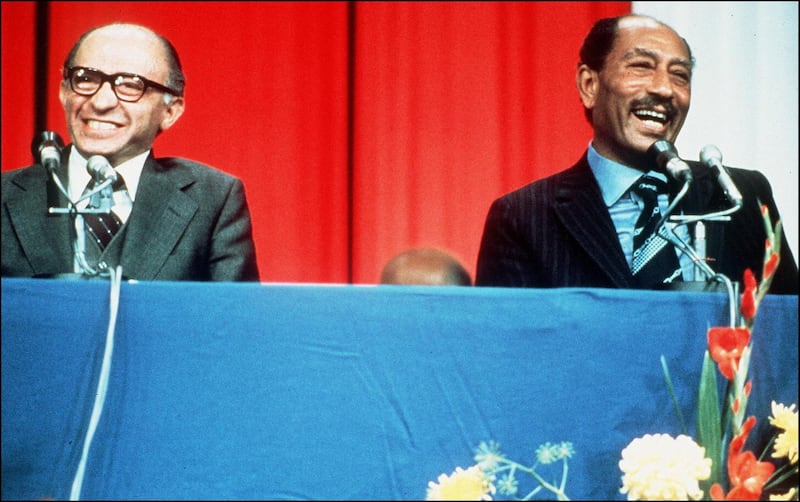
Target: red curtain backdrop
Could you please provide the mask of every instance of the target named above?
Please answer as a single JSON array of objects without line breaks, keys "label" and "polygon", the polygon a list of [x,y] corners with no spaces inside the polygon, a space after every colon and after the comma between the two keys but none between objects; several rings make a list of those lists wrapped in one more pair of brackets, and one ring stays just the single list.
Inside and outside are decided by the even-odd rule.
[{"label": "red curtain backdrop", "polygon": [[[631,2],[50,2],[48,62],[36,61],[36,6],[34,2],[2,2],[2,169],[29,165],[37,106],[46,111],[46,127],[68,139],[56,90],[63,58],[78,35],[93,26],[114,21],[140,22],[169,37],[179,50],[187,77],[187,111],[178,123],[154,144],[157,156],[180,156],[211,164],[244,180],[250,205],[263,282],[347,283],[375,284],[384,261],[408,247],[433,246],[453,252],[473,274],[484,218],[492,199],[528,182],[568,167],[582,154],[591,136],[573,83],[578,49],[586,31],[597,18],[630,12]],[[35,67],[44,64],[47,82],[34,82]],[[36,103],[36,85],[47,89],[46,103]]]}]

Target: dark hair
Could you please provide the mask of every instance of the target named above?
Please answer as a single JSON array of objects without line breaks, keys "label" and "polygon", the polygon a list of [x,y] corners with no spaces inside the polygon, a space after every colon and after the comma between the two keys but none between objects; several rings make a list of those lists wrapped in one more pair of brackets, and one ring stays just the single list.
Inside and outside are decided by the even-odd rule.
[{"label": "dark hair", "polygon": [[[585,38],[579,52],[579,61],[578,65],[585,64],[591,69],[598,72],[603,69],[608,55],[611,51],[616,40],[619,29],[619,24],[622,19],[629,17],[650,17],[634,14],[628,14],[619,16],[599,19],[593,26]],[[682,36],[681,39],[684,43],[691,63],[694,64],[694,59],[692,55],[691,49],[687,41]],[[585,108],[584,113],[591,124],[592,122],[591,111]],[[673,29],[664,23],[653,18],[651,18],[659,24],[668,28]]]},{"label": "dark hair", "polygon": [[174,90],[179,96],[183,96],[185,87],[185,77],[177,51],[171,42],[163,36],[143,26],[125,23],[113,23],[105,25],[96,27],[91,29],[80,36],[67,55],[64,62],[64,68],[69,68],[73,66],[76,55],[82,44],[91,34],[100,29],[112,26],[128,26],[135,27],[150,33],[158,39],[165,50],[169,72],[164,86]]},{"label": "dark hair", "polygon": [[614,42],[617,34],[619,21],[621,17],[604,18],[597,21],[586,36],[580,49],[579,54],[579,64],[585,64],[593,70],[599,71],[603,68],[606,58],[611,51]]}]

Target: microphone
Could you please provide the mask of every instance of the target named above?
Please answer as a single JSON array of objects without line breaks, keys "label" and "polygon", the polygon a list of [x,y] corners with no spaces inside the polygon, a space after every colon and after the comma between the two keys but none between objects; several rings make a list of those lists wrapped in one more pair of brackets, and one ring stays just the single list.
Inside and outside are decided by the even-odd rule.
[{"label": "microphone", "polygon": [[31,147],[34,159],[38,160],[46,169],[49,173],[53,174],[61,166],[61,154],[64,148],[64,144],[60,136],[56,133],[52,131],[43,131],[33,139]]},{"label": "microphone", "polygon": [[700,152],[700,158],[701,162],[707,165],[716,176],[719,183],[729,201],[736,206],[741,206],[743,202],[742,196],[730,176],[727,170],[722,163],[722,154],[716,146],[708,144],[704,146]]},{"label": "microphone", "polygon": [[651,145],[647,152],[648,156],[652,158],[660,169],[668,172],[671,176],[677,180],[687,182],[692,182],[692,174],[691,169],[687,163],[680,158],[676,149],[672,143],[666,140],[658,140]]},{"label": "microphone", "polygon": [[113,194],[114,190],[112,186],[118,179],[118,174],[111,166],[107,159],[100,155],[92,155],[87,162],[87,170],[94,180],[94,184],[93,193],[90,198],[87,208],[97,210],[92,212],[109,213],[114,205]]},{"label": "microphone", "polygon": [[106,180],[110,180],[109,185],[113,185],[118,179],[118,174],[112,167],[106,158],[100,155],[92,155],[87,162],[87,170],[98,185]]}]

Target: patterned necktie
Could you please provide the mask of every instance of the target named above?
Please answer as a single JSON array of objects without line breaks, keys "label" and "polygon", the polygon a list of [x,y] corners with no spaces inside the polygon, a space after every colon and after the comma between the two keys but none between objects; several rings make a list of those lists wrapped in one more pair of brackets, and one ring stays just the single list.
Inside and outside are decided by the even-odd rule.
[{"label": "patterned necktie", "polygon": [[667,186],[665,182],[657,178],[645,175],[634,184],[630,190],[642,198],[644,205],[643,210],[636,223],[634,230],[632,272],[634,276],[634,282],[638,288],[655,288],[673,279],[680,267],[676,254],[672,246],[667,246],[667,241],[656,234],[656,226],[662,215],[658,205],[658,194],[667,194]]},{"label": "patterned necktie", "polygon": [[[102,252],[105,249],[122,226],[122,222],[118,216],[112,210],[107,213],[91,213],[83,215],[87,235],[93,239],[97,244]],[[121,176],[119,176],[113,187],[113,191],[125,190],[126,188]],[[97,208],[98,206],[93,203],[91,198],[87,208]],[[90,183],[90,186],[94,184]]]}]

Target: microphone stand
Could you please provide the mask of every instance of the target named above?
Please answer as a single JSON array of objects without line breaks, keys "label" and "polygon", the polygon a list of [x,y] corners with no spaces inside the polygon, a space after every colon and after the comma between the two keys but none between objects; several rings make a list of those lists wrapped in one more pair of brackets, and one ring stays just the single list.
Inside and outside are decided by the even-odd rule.
[{"label": "microphone stand", "polygon": [[[84,227],[83,214],[109,214],[113,203],[113,195],[112,180],[106,179],[99,183],[95,181],[92,189],[75,201],[71,200],[69,194],[54,170],[50,170],[51,177],[61,193],[67,200],[67,207],[48,207],[48,214],[66,214],[71,217],[73,237],[73,249],[75,260],[81,271],[81,275],[88,278],[109,275],[109,269],[101,266],[96,268],[90,265],[86,256],[85,234],[79,230]],[[85,209],[79,209],[76,205],[87,199],[91,199]]]},{"label": "microphone stand", "polygon": [[[731,214],[739,210],[743,204],[739,202],[729,209],[700,215],[682,215],[670,216],[689,189],[691,179],[687,179],[679,192],[662,216],[657,225],[657,235],[671,243],[686,255],[690,257],[695,267],[695,274],[707,282],[714,281],[723,283],[728,294],[730,311],[730,327],[735,327],[737,319],[736,299],[738,295],[737,283],[733,283],[728,277],[721,273],[717,273],[708,265],[705,254],[705,226],[704,221],[729,221]],[[690,246],[676,235],[674,228],[678,225],[687,225],[696,221],[695,232],[695,248]],[[676,222],[675,226],[669,227],[665,224],[667,220]]]}]

